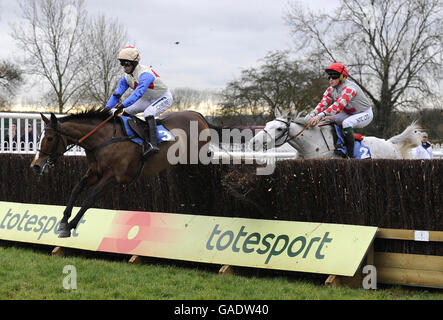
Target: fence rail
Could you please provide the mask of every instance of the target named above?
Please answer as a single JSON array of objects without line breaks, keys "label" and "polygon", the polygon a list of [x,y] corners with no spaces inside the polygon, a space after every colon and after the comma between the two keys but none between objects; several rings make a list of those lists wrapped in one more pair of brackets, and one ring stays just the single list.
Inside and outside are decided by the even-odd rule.
[{"label": "fence rail", "polygon": [[[38,140],[44,128],[44,124],[39,113],[0,113],[0,153],[34,154],[37,152],[38,146]],[[84,149],[77,146],[65,154],[68,155],[85,155]],[[14,125],[16,126],[16,136],[8,135]],[[44,114],[49,118],[50,114]],[[33,129],[30,132],[29,129]]]}]

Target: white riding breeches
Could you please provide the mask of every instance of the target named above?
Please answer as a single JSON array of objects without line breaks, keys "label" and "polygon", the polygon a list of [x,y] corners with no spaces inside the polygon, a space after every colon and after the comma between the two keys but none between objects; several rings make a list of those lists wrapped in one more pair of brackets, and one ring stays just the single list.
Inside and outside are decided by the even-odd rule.
[{"label": "white riding breeches", "polygon": [[373,119],[373,115],[372,108],[370,108],[362,112],[357,113],[350,115],[343,111],[331,117],[337,124],[341,124],[343,128],[349,128],[347,127],[357,128],[361,128],[365,127],[369,124],[370,124]]},{"label": "white riding breeches", "polygon": [[156,117],[168,109],[173,104],[173,99],[172,95],[168,89],[160,98],[151,101],[145,100],[142,98],[138,100],[132,105],[123,110],[127,113],[133,115],[143,112],[145,117],[152,116]]}]

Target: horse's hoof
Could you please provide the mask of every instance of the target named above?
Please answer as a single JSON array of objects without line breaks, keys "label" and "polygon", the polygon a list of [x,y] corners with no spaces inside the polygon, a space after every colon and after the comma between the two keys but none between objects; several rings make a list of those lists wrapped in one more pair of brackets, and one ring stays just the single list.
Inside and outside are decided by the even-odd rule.
[{"label": "horse's hoof", "polygon": [[58,237],[61,238],[67,238],[71,236],[71,234],[70,230],[61,230],[59,233]]},{"label": "horse's hoof", "polygon": [[69,230],[68,223],[60,222],[58,229],[59,232]]},{"label": "horse's hoof", "polygon": [[70,237],[71,234],[70,229],[68,223],[60,223],[58,230],[59,235],[57,236],[60,238],[65,238]]}]

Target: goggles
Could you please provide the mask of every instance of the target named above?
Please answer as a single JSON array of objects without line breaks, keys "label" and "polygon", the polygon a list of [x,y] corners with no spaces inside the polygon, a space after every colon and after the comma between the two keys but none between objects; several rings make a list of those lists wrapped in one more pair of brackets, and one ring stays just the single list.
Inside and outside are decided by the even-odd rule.
[{"label": "goggles", "polygon": [[120,60],[120,62],[121,66],[126,67],[132,66],[133,64],[133,62],[128,60]]},{"label": "goggles", "polygon": [[335,79],[339,79],[341,74],[339,73],[329,73],[327,77],[329,81],[331,79],[337,80]]}]

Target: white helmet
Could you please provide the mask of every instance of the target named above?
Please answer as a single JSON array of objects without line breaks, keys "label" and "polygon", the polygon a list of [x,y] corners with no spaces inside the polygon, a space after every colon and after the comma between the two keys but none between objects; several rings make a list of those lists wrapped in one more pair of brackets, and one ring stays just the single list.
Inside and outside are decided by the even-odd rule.
[{"label": "white helmet", "polygon": [[140,57],[138,49],[132,46],[128,46],[126,47],[120,51],[118,58],[119,60],[123,60],[139,62],[140,61]]}]

